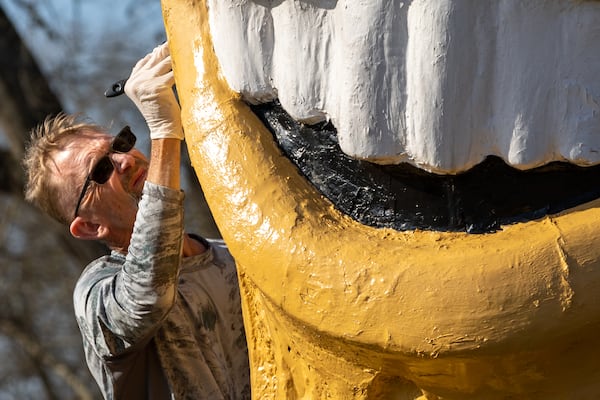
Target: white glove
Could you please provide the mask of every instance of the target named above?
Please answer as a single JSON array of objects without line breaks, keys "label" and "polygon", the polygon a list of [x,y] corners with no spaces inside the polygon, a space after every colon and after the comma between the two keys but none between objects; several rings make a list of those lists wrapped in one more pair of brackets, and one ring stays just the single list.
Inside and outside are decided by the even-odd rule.
[{"label": "white glove", "polygon": [[180,108],[173,91],[174,78],[168,44],[167,42],[157,47],[134,66],[124,88],[126,95],[132,100],[143,116],[149,128],[151,139],[173,138],[183,140],[184,136],[180,113]]}]

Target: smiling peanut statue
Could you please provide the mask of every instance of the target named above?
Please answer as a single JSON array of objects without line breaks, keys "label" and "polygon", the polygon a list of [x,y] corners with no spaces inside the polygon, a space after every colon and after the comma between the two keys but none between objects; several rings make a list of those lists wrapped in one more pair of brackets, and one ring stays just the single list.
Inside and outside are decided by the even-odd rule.
[{"label": "smiling peanut statue", "polygon": [[436,0],[209,0],[187,1],[163,0],[163,13],[173,61],[188,149],[218,227],[238,264],[250,360],[253,399],[600,399],[600,169],[600,8],[599,1],[545,0],[499,1]]}]

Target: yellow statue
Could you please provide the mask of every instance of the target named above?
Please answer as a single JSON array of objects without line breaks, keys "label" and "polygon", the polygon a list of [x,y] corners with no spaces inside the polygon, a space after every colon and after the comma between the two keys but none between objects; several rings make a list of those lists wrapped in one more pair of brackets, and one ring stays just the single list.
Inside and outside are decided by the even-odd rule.
[{"label": "yellow statue", "polygon": [[247,104],[277,101],[293,119],[307,125],[329,121],[336,127],[339,146],[350,157],[383,166],[409,164],[417,174],[453,178],[478,166],[490,155],[522,171],[558,162],[577,164],[584,174],[600,162],[600,52],[600,2],[563,0],[504,2],[470,2],[458,0],[383,1],[301,0],[184,1],[162,0],[189,152],[219,229],[238,263],[251,364],[252,390],[254,399],[591,399],[600,398],[600,250],[600,200],[585,198],[579,204],[513,221],[497,218],[498,225],[470,232],[468,220],[462,229],[438,229],[433,220],[429,227],[371,227],[339,211],[282,152],[268,129]]}]

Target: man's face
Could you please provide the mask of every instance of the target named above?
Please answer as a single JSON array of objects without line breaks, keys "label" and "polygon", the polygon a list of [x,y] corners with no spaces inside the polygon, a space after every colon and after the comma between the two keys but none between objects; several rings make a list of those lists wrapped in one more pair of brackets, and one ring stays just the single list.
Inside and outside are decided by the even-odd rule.
[{"label": "man's face", "polygon": [[[132,230],[138,203],[147,174],[148,162],[145,156],[138,150],[134,148],[126,153],[109,152],[112,136],[103,133],[93,132],[86,132],[71,143],[67,148],[56,155],[56,162],[57,172],[61,179],[68,182],[68,188],[74,192],[74,198],[77,199],[82,191],[85,181],[100,159],[108,155],[114,169],[106,182],[102,184],[91,181],[85,190],[77,216],[89,221],[107,227],[109,238],[99,238],[111,241],[128,241]],[[75,212],[76,203],[64,206],[74,210],[66,212]]]}]

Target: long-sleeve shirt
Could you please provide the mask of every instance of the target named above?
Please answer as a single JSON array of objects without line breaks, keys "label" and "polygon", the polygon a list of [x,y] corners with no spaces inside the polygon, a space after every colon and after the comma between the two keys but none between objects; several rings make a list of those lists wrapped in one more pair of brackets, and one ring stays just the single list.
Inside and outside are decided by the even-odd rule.
[{"label": "long-sleeve shirt", "polygon": [[183,234],[183,192],[169,189],[146,181],[127,255],[115,252],[96,260],[86,267],[78,281],[74,293],[75,314],[82,336],[87,364],[106,399],[176,399],[250,399],[248,356],[241,311],[239,290],[234,262],[223,241],[209,241],[209,250],[199,256],[181,258]]}]

